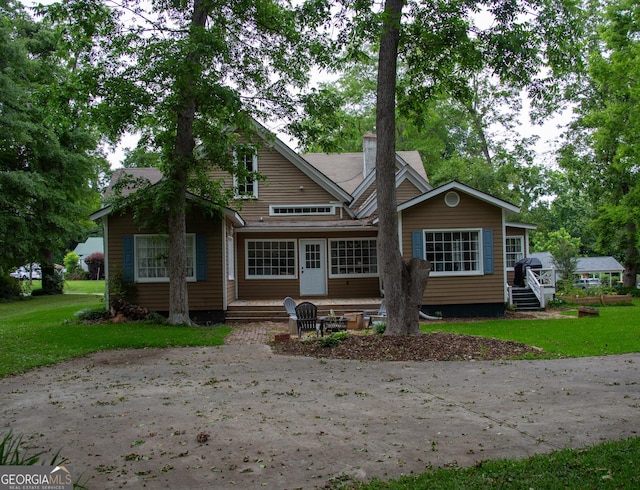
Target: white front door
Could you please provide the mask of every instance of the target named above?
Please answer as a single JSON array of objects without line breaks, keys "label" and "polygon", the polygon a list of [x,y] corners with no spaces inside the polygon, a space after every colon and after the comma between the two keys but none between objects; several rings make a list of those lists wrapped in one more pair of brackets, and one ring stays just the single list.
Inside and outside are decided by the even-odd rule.
[{"label": "white front door", "polygon": [[325,240],[300,240],[300,296],[311,295],[325,295],[327,294]]}]

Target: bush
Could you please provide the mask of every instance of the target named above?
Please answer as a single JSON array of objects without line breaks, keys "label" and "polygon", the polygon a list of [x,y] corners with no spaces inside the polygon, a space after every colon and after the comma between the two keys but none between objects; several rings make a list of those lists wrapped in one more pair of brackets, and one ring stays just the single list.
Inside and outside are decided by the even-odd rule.
[{"label": "bush", "polygon": [[100,252],[95,252],[87,257],[84,261],[87,265],[89,269],[88,275],[90,280],[95,280],[104,279],[104,254]]},{"label": "bush", "polygon": [[138,294],[136,282],[124,281],[124,275],[122,271],[116,271],[110,278],[107,285],[110,297],[113,299],[119,298],[124,300],[129,303],[136,303]]},{"label": "bush", "polygon": [[72,251],[66,254],[63,260],[64,266],[65,267],[67,276],[69,279],[73,279],[72,277],[75,273],[79,271],[80,267],[79,266],[79,260],[80,258],[78,254]]},{"label": "bush", "polygon": [[0,276],[0,300],[14,300],[20,298],[22,295],[22,288],[20,282],[16,279],[8,275]]},{"label": "bush", "polygon": [[341,332],[337,332],[325,337],[322,337],[318,339],[319,344],[323,347],[328,348],[337,346],[337,345],[348,337],[348,332],[344,331]]},{"label": "bush", "polygon": [[79,321],[84,322],[94,322],[103,320],[108,315],[104,307],[96,307],[94,308],[86,308],[81,310],[75,314]]}]

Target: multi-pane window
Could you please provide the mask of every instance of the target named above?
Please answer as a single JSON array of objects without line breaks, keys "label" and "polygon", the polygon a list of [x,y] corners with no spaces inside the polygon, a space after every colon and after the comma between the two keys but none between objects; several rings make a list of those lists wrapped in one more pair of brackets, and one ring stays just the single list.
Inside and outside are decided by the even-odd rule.
[{"label": "multi-pane window", "polygon": [[270,216],[291,215],[331,215],[335,214],[335,206],[331,205],[270,205]]},{"label": "multi-pane window", "polygon": [[378,271],[377,264],[377,243],[376,239],[344,239],[342,240],[330,240],[330,276],[377,275]]},{"label": "multi-pane window", "polygon": [[443,230],[439,231],[425,231],[425,243],[426,259],[430,261],[433,273],[444,273],[448,275],[478,273],[482,272],[480,234],[479,230]]},{"label": "multi-pane window", "polygon": [[235,155],[236,161],[236,173],[234,176],[234,185],[236,197],[241,198],[257,198],[258,194],[258,182],[255,177],[255,174],[258,170],[258,165],[257,154],[254,147],[242,147],[236,151]]},{"label": "multi-pane window", "polygon": [[295,241],[279,240],[248,240],[246,243],[246,263],[247,277],[260,278],[274,277],[285,278],[292,278],[296,276],[296,250]]},{"label": "multi-pane window", "polygon": [[517,262],[524,258],[523,241],[523,236],[514,236],[512,237],[507,237],[505,245],[506,249],[506,264],[507,268],[514,268]]},{"label": "multi-pane window", "polygon": [[[169,275],[167,268],[168,254],[168,237],[165,235],[135,235],[135,267],[136,281],[143,282],[148,282],[169,281]],[[189,233],[186,238],[186,252],[187,262],[186,275],[188,280],[196,280],[195,263],[195,235]]]}]

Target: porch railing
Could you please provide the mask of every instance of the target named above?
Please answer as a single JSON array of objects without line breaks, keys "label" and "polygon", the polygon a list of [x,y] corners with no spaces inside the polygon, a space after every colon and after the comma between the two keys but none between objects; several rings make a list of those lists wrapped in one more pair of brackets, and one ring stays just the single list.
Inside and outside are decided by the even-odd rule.
[{"label": "porch railing", "polygon": [[555,271],[552,269],[537,269],[527,268],[527,285],[537,297],[540,303],[541,308],[545,308],[546,304],[546,296],[552,296],[555,292]]}]

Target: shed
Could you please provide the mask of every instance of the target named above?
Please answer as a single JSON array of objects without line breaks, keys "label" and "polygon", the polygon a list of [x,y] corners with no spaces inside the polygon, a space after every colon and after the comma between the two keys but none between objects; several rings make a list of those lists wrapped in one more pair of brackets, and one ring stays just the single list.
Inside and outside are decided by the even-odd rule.
[{"label": "shed", "polygon": [[84,260],[88,257],[94,253],[104,253],[104,244],[103,237],[89,237],[84,243],[80,243],[75,247],[74,251],[79,257],[79,265],[84,271],[88,271],[88,267]]}]

